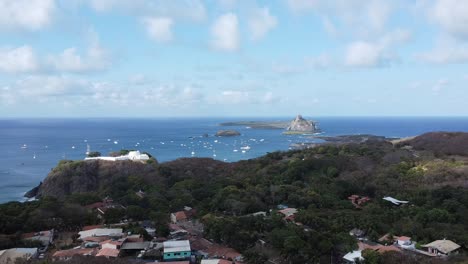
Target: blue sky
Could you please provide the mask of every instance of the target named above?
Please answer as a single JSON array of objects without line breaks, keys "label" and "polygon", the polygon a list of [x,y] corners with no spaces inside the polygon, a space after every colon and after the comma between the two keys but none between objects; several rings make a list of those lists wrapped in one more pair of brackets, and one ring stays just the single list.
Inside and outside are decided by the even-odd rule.
[{"label": "blue sky", "polygon": [[468,1],[446,0],[278,0],[267,1],[240,0],[0,0],[0,117],[130,117],[239,116],[292,116],[299,113],[309,116],[466,116],[468,96]]}]

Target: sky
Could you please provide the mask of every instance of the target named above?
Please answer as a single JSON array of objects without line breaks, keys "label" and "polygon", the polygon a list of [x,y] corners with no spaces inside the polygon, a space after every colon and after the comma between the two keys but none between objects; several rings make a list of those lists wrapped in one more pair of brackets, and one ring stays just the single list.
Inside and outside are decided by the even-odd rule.
[{"label": "sky", "polygon": [[0,117],[151,117],[292,116],[300,113],[307,116],[468,116],[468,1],[450,0],[171,0],[0,0]]}]

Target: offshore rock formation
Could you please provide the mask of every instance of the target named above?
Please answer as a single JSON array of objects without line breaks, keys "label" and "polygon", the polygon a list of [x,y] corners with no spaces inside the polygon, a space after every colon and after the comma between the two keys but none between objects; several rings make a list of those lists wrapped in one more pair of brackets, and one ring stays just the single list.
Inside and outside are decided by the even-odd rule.
[{"label": "offshore rock formation", "polygon": [[220,137],[225,137],[236,136],[240,136],[241,134],[240,132],[233,130],[222,130],[218,131],[215,135],[215,136]]},{"label": "offshore rock formation", "polygon": [[316,123],[312,121],[309,121],[305,119],[300,115],[298,115],[290,124],[286,129],[286,133],[314,133],[319,132],[319,130]]}]

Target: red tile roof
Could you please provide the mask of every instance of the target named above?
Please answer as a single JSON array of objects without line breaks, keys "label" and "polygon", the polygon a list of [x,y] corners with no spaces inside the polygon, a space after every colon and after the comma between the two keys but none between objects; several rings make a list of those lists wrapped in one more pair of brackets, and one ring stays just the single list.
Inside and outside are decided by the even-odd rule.
[{"label": "red tile roof", "polygon": [[102,242],[110,239],[110,237],[108,236],[102,236],[100,237],[86,237],[81,239],[82,241],[87,242]]},{"label": "red tile roof", "polygon": [[105,226],[101,225],[87,225],[89,226],[84,226],[82,229],[82,231],[86,231],[98,228],[102,228]]},{"label": "red tile roof", "polygon": [[359,251],[360,250],[371,249],[380,253],[382,253],[392,251],[401,252],[401,250],[397,247],[392,245],[388,246],[384,246],[379,244],[372,245],[361,242],[358,242]]},{"label": "red tile roof", "polygon": [[410,241],[411,239],[411,237],[403,236],[399,236],[401,237],[395,237],[394,236],[395,240],[406,241]]},{"label": "red tile roof", "polygon": [[96,255],[96,257],[102,256],[107,257],[118,257],[120,252],[118,249],[104,248],[100,250],[99,251]]},{"label": "red tile roof", "polygon": [[53,257],[62,258],[66,258],[71,257],[77,255],[94,255],[97,253],[97,249],[87,248],[81,248],[77,249],[73,249],[63,250],[58,251],[53,254]]},{"label": "red tile roof", "polygon": [[188,218],[185,212],[184,211],[180,211],[175,213],[174,214],[176,218],[176,221],[184,220]]}]

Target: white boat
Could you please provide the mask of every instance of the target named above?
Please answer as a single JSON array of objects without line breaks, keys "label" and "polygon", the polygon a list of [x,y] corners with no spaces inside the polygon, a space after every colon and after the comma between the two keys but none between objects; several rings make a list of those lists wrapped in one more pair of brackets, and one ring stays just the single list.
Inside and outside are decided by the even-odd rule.
[{"label": "white boat", "polygon": [[234,149],[233,152],[238,152],[238,150],[236,149]]},{"label": "white boat", "polygon": [[194,156],[195,154],[194,150],[193,152],[192,150],[191,155]]},{"label": "white boat", "polygon": [[89,155],[91,151],[90,150],[90,146],[91,145],[87,144],[87,150],[85,154],[88,155]]},{"label": "white boat", "polygon": [[75,149],[75,146],[70,147],[73,149]]},{"label": "white boat", "polygon": [[246,150],[242,150],[242,153],[246,153]]},{"label": "white boat", "polygon": [[245,150],[249,150],[252,148],[249,146],[243,146],[245,147],[241,147],[240,149]]},{"label": "white boat", "polygon": [[115,141],[112,143],[117,144],[118,144],[118,141]]},{"label": "white boat", "polygon": [[36,156],[34,152],[33,157],[33,159],[36,159]]},{"label": "white boat", "polygon": [[26,143],[25,145],[24,143],[21,147],[21,149],[26,149],[27,147]]}]

